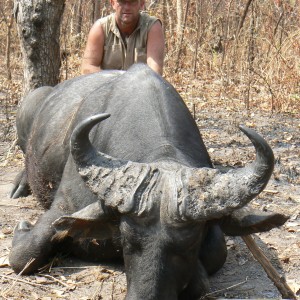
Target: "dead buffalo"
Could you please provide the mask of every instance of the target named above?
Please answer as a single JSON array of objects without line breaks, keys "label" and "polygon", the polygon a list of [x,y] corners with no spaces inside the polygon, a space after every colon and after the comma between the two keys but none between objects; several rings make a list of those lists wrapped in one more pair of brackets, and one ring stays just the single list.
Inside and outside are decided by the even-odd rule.
[{"label": "dead buffalo", "polygon": [[53,88],[41,88],[29,95],[20,108],[17,119],[19,142],[26,155],[26,169],[17,178],[11,197],[19,197],[26,193],[29,185],[33,193],[45,207],[51,207],[40,218],[34,226],[25,221],[20,222],[15,229],[10,259],[11,267],[24,275],[33,272],[46,263],[50,256],[59,250],[62,244],[81,257],[98,261],[123,257],[127,281],[127,300],[197,299],[208,291],[208,274],[215,272],[224,264],[227,255],[224,234],[241,235],[269,230],[284,223],[286,219],[284,215],[256,211],[243,207],[264,189],[272,173],[274,162],[274,156],[266,141],[251,129],[239,127],[249,137],[256,149],[256,160],[249,166],[224,173],[214,169],[195,122],[178,93],[168,82],[144,65],[136,65],[126,72],[107,71],[71,79]]}]

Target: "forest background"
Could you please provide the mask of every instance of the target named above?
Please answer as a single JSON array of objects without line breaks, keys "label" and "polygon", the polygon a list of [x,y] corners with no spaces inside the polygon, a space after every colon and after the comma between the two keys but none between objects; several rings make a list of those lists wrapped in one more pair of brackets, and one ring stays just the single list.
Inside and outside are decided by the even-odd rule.
[{"label": "forest background", "polygon": [[[256,234],[256,241],[272,259],[274,265],[286,279],[295,294],[300,295],[299,273],[300,225],[300,117],[300,0],[186,0],[148,0],[145,8],[147,12],[160,18],[164,26],[166,46],[164,77],[174,85],[190,109],[198,125],[215,167],[239,167],[254,159],[253,148],[238,131],[237,125],[242,123],[260,132],[270,143],[276,158],[274,173],[267,189],[254,202],[254,207],[285,213],[291,217],[287,224],[266,234]],[[29,89],[26,80],[26,69],[15,16],[17,15],[16,3],[65,3],[59,34],[60,53],[56,57],[61,66],[56,81],[63,81],[79,75],[82,56],[89,30],[96,19],[112,12],[109,0],[0,0],[0,236],[0,261],[1,273],[0,292],[4,299],[28,299],[26,295],[34,294],[32,300],[58,292],[61,297],[84,299],[123,299],[126,291],[124,272],[118,270],[86,268],[80,273],[70,272],[66,278],[59,274],[50,274],[65,284],[63,292],[57,290],[55,281],[48,289],[43,286],[49,284],[49,277],[31,277],[14,288],[16,281],[11,282],[12,271],[2,259],[6,260],[10,249],[14,226],[18,220],[25,218],[34,223],[43,212],[34,198],[29,197],[13,202],[7,197],[11,182],[24,163],[23,155],[16,145],[15,117],[18,106]],[[229,238],[227,242],[229,253],[228,264],[211,280],[212,290],[225,289],[219,295],[227,298],[278,298],[278,292],[268,279],[262,269],[251,257],[240,238]],[[37,37],[32,43],[36,48],[46,42],[42,37]],[[47,59],[39,64],[50,73]],[[35,22],[44,22],[33,12],[32,17]],[[228,286],[237,286],[228,293]],[[246,279],[241,286],[235,282]],[[95,281],[95,271],[100,279]],[[24,35],[26,31],[18,30]],[[120,292],[116,297],[117,288]],[[109,281],[111,285],[103,284]]]},{"label": "forest background", "polygon": [[[166,40],[166,49],[164,75],[179,91],[194,113],[210,106],[230,109],[263,110],[274,112],[300,113],[300,29],[299,25],[300,11],[298,0],[267,0],[263,1],[249,0],[212,0],[206,1],[154,0],[146,2],[146,12],[162,19]],[[2,139],[7,137],[14,123],[16,108],[22,98],[24,84],[22,58],[16,24],[13,12],[14,0],[0,0],[0,86]],[[60,33],[60,56],[61,60],[60,79],[62,81],[79,75],[82,55],[88,32],[94,21],[98,18],[112,12],[109,0],[99,1],[66,0]]]}]

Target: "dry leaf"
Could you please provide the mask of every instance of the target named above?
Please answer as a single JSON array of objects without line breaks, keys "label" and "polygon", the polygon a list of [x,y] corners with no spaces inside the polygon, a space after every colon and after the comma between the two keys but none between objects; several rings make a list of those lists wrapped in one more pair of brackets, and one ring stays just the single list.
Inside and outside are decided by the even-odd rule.
[{"label": "dry leaf", "polygon": [[296,295],[300,295],[300,284],[295,281],[296,280],[291,281],[287,280],[287,282],[289,286]]},{"label": "dry leaf", "polygon": [[57,295],[55,296],[62,297],[66,297],[64,296],[65,292],[66,291],[60,290],[55,290],[54,288],[53,292]]},{"label": "dry leaf", "polygon": [[7,227],[5,227],[2,229],[2,233],[6,235],[8,235],[12,233],[13,232],[13,228]]},{"label": "dry leaf", "polygon": [[251,128],[255,127],[255,124],[252,122],[246,122],[246,126]]},{"label": "dry leaf", "polygon": [[7,256],[1,257],[0,260],[0,268],[5,267],[11,266],[9,265],[8,254]]},{"label": "dry leaf", "polygon": [[41,284],[49,283],[49,280],[47,278],[39,276],[35,276],[35,279],[36,283]]}]

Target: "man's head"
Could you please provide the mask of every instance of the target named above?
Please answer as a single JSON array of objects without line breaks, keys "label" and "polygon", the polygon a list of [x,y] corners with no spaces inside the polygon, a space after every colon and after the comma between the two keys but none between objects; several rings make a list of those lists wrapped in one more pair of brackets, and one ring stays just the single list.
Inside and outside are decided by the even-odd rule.
[{"label": "man's head", "polygon": [[110,0],[112,6],[116,13],[116,20],[120,30],[125,29],[131,29],[128,31],[133,31],[137,25],[139,18],[139,14],[140,10],[142,10],[145,4],[145,0]]}]

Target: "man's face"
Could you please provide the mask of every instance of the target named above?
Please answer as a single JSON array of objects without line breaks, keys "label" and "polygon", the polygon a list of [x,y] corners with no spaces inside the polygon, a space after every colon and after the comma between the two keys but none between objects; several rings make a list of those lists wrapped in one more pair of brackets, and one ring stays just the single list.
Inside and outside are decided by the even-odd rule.
[{"label": "man's face", "polygon": [[113,7],[116,13],[116,15],[117,21],[123,24],[130,25],[134,25],[137,23],[139,16],[139,12],[144,6],[144,1],[140,0],[111,0],[112,7]]}]

